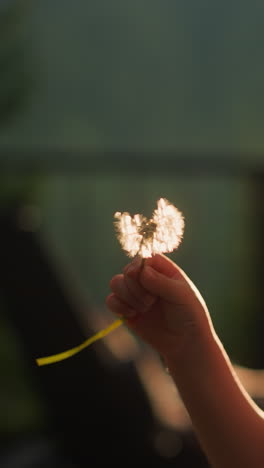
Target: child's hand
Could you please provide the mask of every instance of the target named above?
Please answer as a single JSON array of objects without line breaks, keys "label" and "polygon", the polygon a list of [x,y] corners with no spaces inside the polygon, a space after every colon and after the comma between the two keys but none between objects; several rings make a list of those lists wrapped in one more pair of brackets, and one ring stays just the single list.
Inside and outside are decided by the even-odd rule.
[{"label": "child's hand", "polygon": [[166,359],[175,358],[190,350],[192,344],[199,335],[209,334],[212,327],[206,305],[200,294],[186,274],[166,256],[158,255],[144,260],[143,269],[141,258],[136,258],[124,269],[123,273],[113,277],[110,284],[113,293],[107,297],[106,302],[109,308],[114,312],[125,317],[127,325],[137,333],[142,339],[148,343]]},{"label": "child's hand", "polygon": [[264,467],[264,415],[243,388],[234,372],[230,361],[219,339],[214,331],[205,303],[198,291],[184,272],[166,257],[157,255],[144,261],[135,260],[125,268],[123,274],[113,277],[110,284],[113,293],[107,297],[107,304],[112,311],[127,318],[127,325],[156,350],[164,359],[190,417],[202,447],[208,457],[210,466],[230,468],[234,467],[246,468],[250,467],[259,468]]}]

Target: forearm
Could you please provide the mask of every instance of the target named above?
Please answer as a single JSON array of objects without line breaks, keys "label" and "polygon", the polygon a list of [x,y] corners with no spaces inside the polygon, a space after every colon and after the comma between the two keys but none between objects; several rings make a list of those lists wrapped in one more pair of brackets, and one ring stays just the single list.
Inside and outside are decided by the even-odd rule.
[{"label": "forearm", "polygon": [[222,346],[214,332],[205,302],[197,289],[184,272],[166,257],[157,255],[145,260],[143,269],[132,263],[125,271],[123,275],[117,275],[110,281],[113,294],[109,296],[108,305],[111,310],[128,318],[129,324],[134,331],[164,357],[192,421],[194,428],[213,468],[264,468],[264,421],[262,413],[248,396],[237,379],[230,362]]},{"label": "forearm", "polygon": [[191,418],[195,432],[213,468],[247,468],[251,467],[260,468],[264,467],[264,421],[262,413],[249,397],[236,377],[230,362],[222,346],[213,331],[191,343],[191,352],[185,353],[184,358],[179,361],[172,358],[167,358],[167,364]]}]

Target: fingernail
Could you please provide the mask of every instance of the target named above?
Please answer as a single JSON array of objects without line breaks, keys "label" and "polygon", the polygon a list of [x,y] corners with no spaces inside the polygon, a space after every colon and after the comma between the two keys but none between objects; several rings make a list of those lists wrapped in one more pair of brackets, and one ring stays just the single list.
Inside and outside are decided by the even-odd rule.
[{"label": "fingernail", "polygon": [[157,274],[156,270],[155,270],[151,267],[147,265],[146,265],[143,270],[144,274],[148,276],[149,278],[153,278],[157,276]]},{"label": "fingernail", "polygon": [[139,313],[131,309],[130,311],[123,315],[125,319],[126,318],[129,319],[133,319],[139,316]]},{"label": "fingernail", "polygon": [[110,294],[108,298],[107,302],[110,307],[112,311],[118,315],[128,319],[133,318],[138,315],[138,312],[123,303],[113,294]]},{"label": "fingernail", "polygon": [[128,267],[126,271],[127,274],[133,273],[137,272],[140,268],[142,263],[142,258],[140,256],[136,256],[132,261]]},{"label": "fingernail", "polygon": [[139,314],[139,312],[134,309],[128,307],[124,309],[123,310],[121,313],[122,315],[125,319],[132,319],[138,316]]},{"label": "fingernail", "polygon": [[140,266],[142,262],[142,257],[138,255],[136,255],[133,259],[131,263],[133,265],[136,267]]}]

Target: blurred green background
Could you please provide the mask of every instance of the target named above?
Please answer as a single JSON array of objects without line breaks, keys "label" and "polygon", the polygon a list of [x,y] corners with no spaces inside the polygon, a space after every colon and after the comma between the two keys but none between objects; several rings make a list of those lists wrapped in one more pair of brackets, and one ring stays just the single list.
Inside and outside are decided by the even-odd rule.
[{"label": "blurred green background", "polygon": [[0,136],[2,145],[28,149],[32,147],[37,149],[58,147],[80,149],[157,149],[163,151],[167,149],[215,153],[219,151],[262,152],[264,143],[262,122],[264,69],[263,64],[263,7],[259,1],[225,0],[221,2],[205,0],[172,1],[150,0],[101,0],[94,2],[78,0],[74,4],[71,0],[38,2],[1,0],[1,10],[13,9],[10,15],[1,13],[1,95],[6,99],[23,87],[31,93],[13,124],[2,125]]},{"label": "blurred green background", "polygon": [[[254,286],[256,222],[256,208],[254,204],[254,177],[263,171],[264,138],[263,125],[264,93],[263,32],[264,6],[259,1],[229,0],[216,1],[112,0],[84,1],[1,1],[0,6],[0,195],[3,203],[17,195],[38,206],[42,232],[50,247],[75,276],[88,303],[102,308],[109,289],[108,284],[110,277],[123,267],[127,260],[115,237],[113,226],[114,211],[138,212],[150,215],[159,197],[166,197],[184,213],[186,220],[186,233],[180,249],[170,256],[181,265],[194,281],[206,299],[217,330],[233,360],[253,366],[259,365],[253,340],[257,306]],[[17,371],[19,360],[15,342],[12,348],[5,335],[12,332],[3,321],[0,349],[3,380],[9,388],[14,386],[14,375],[20,383],[22,377]],[[26,427],[37,424],[32,412],[42,421],[41,409],[29,390],[21,393],[21,411],[27,408],[27,417],[21,417]],[[17,357],[11,366],[5,367],[6,355]],[[19,427],[20,420],[13,423],[14,431]],[[1,402],[5,391],[2,386],[0,393]],[[8,430],[2,418],[3,431]],[[14,407],[14,414],[21,414]]]}]

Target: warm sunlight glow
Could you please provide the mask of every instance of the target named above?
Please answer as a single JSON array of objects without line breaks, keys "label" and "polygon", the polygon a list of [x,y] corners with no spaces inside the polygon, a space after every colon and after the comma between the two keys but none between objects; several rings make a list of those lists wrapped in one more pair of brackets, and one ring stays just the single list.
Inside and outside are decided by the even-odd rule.
[{"label": "warm sunlight glow", "polygon": [[151,219],[148,219],[142,215],[136,213],[133,217],[127,212],[122,213],[118,212],[113,215],[116,219],[115,223],[118,239],[122,247],[127,253],[130,258],[136,255],[146,258],[151,257],[152,255],[171,252],[178,247],[183,237],[184,225],[184,219],[182,213],[173,205],[168,202],[168,200],[162,198],[157,201],[157,207],[154,211]]}]

